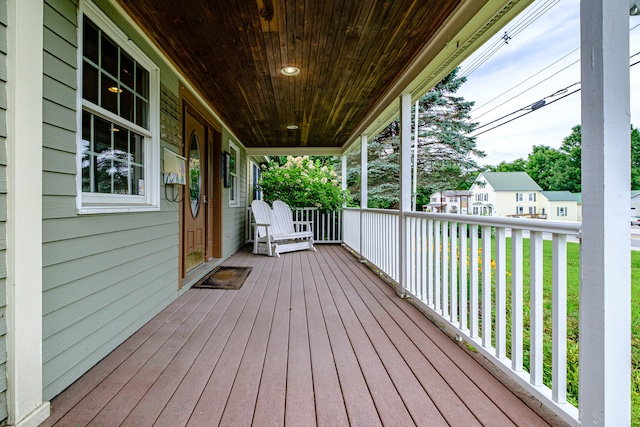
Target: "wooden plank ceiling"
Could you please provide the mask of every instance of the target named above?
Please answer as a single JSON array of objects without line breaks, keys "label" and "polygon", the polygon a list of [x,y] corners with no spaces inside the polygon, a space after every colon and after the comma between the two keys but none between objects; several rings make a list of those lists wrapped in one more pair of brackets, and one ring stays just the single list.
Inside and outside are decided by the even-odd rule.
[{"label": "wooden plank ceiling", "polygon": [[[179,68],[246,147],[339,147],[345,144],[348,136],[416,56],[456,7],[461,0],[242,0],[223,1],[187,0],[118,0],[120,4]],[[283,76],[279,71],[285,66],[300,67],[300,73],[292,77]],[[298,130],[288,130],[287,125],[298,125]]]}]

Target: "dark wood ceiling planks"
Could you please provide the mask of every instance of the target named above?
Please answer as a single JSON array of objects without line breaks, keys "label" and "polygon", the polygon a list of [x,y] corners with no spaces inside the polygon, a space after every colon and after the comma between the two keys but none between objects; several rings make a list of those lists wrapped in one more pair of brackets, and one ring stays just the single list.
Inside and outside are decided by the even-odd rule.
[{"label": "dark wood ceiling planks", "polygon": [[[221,1],[191,0],[118,0],[120,4],[179,68],[218,113],[222,119],[247,147],[338,147],[343,145],[351,131],[383,95],[457,6],[460,0],[243,0]],[[289,65],[300,67],[301,73],[292,77],[283,76],[279,69]],[[298,130],[287,130],[286,126],[292,124],[299,126]]]}]

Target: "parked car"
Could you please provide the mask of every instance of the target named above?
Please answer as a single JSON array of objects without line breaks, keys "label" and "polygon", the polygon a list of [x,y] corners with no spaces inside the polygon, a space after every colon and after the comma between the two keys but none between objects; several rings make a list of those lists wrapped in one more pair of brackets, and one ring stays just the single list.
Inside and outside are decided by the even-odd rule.
[{"label": "parked car", "polygon": [[638,225],[640,226],[640,216],[630,216],[630,218],[631,226]]}]

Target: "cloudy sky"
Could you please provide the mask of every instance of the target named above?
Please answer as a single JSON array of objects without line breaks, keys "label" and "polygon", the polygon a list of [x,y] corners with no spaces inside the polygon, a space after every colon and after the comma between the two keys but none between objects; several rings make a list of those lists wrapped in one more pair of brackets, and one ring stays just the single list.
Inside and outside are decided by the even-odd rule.
[{"label": "cloudy sky", "polygon": [[[478,57],[486,53],[489,46],[506,31],[511,37],[507,44],[500,42],[495,46],[502,46],[479,67],[468,75],[468,80],[458,93],[467,100],[476,102],[471,117],[482,126],[546,97],[547,103],[562,96],[550,97],[549,96],[580,81],[580,69],[579,0],[536,0],[528,10],[537,10],[538,18],[534,20],[532,15],[525,12],[511,22],[495,37],[462,64],[461,74],[466,75],[478,62]],[[580,123],[580,91],[509,123],[478,136],[478,147],[488,155],[479,160],[480,164],[496,164],[503,160],[510,161],[520,157],[526,158],[533,145],[545,144],[557,148],[575,125]],[[640,64],[631,68],[631,123],[640,128]],[[630,31],[630,56],[640,51],[640,26]],[[640,23],[640,17],[630,17],[630,29]],[[498,124],[497,122],[477,131],[484,131]],[[631,59],[632,63],[640,60],[639,55]],[[576,85],[569,88],[569,92],[580,87]]]}]

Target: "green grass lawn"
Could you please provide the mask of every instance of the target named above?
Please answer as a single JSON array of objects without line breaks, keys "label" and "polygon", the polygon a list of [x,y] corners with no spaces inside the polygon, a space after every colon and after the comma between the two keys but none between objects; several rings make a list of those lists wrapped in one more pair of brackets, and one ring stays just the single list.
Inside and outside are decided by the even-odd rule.
[{"label": "green grass lawn", "polygon": [[[578,243],[567,243],[567,399],[576,406],[578,402],[579,343],[579,266],[580,262],[579,247]],[[631,393],[632,403],[632,425],[640,425],[640,251],[631,251],[632,285],[632,299],[631,303],[632,313],[632,387]],[[545,240],[543,252],[544,258],[543,264],[544,272],[543,276],[544,322],[544,381],[547,386],[551,386],[551,333],[552,309],[551,305],[552,297],[552,242]],[[529,292],[530,250],[529,239],[523,239],[524,305],[524,360],[525,368],[529,370]],[[511,271],[511,240],[507,238],[507,271]],[[510,319],[510,286],[508,286],[508,309],[507,318]],[[507,331],[507,343],[510,339],[511,325],[509,323]],[[507,274],[507,281],[510,282],[510,276]]]}]

